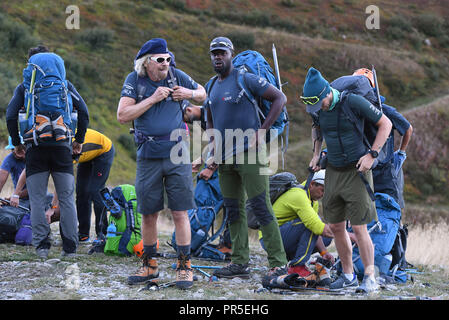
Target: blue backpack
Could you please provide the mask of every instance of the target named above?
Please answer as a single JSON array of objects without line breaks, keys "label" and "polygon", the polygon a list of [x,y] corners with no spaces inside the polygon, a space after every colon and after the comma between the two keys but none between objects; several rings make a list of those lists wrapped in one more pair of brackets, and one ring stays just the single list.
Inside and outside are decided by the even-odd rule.
[{"label": "blue backpack", "polygon": [[21,134],[25,142],[37,144],[53,145],[62,142],[70,141],[76,129],[76,113],[73,109],[72,97],[68,89],[68,84],[63,59],[56,54],[47,52],[33,55],[29,60],[27,66],[23,71],[23,84],[25,88],[25,96],[24,98],[25,108],[24,112],[19,113],[19,122]]},{"label": "blue backpack", "polygon": [[[212,243],[215,240],[223,233],[227,222],[226,214],[224,214],[221,226],[214,232],[214,223],[218,213],[223,206],[223,198],[221,194],[218,177],[218,173],[215,171],[211,178],[207,180],[197,178],[197,184],[195,188],[195,201],[197,208],[188,211],[188,215],[190,223],[191,233],[191,253],[193,257],[215,260],[224,260],[227,258],[226,254],[218,250]],[[176,251],[176,233],[173,231],[171,245]]]},{"label": "blue backpack", "polygon": [[31,245],[32,239],[31,213],[26,213],[28,214],[25,214],[21,221],[20,226],[15,236],[15,244],[20,245],[25,245],[23,246]]},{"label": "blue backpack", "polygon": [[[383,193],[376,193],[376,207],[378,219],[382,227],[374,229],[370,234],[374,247],[374,264],[381,276],[394,282],[405,283],[409,278],[405,270],[404,263],[400,263],[396,258],[397,237],[402,227],[400,226],[401,216],[401,211],[400,207],[393,197]],[[353,255],[354,269],[358,277],[362,278],[364,273],[364,269],[357,246],[353,251]],[[367,225],[368,230],[377,222],[373,221]],[[402,256],[405,256],[405,249],[403,247]]]},{"label": "blue backpack", "polygon": [[[244,96],[250,100],[254,106],[259,117],[262,124],[271,109],[271,102],[262,98],[258,101],[247,88],[243,75],[247,72],[253,73],[265,79],[274,86],[279,89],[280,87],[271,67],[263,56],[258,51],[248,50],[238,54],[238,55],[233,58],[232,62],[235,68],[239,69],[237,82],[241,90],[237,98],[236,103]],[[285,149],[282,151],[285,152],[288,146],[289,119],[286,107],[284,105],[282,112],[273,124],[271,128],[276,130],[276,135],[272,136],[267,132],[266,142],[269,142],[285,132]],[[213,76],[206,85],[206,90],[209,95],[209,93],[218,76]]]}]

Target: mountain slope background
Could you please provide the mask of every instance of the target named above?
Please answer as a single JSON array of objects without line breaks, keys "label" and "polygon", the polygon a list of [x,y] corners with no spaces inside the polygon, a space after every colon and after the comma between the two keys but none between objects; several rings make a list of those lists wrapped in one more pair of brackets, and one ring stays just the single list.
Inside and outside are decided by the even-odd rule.
[{"label": "mountain slope background", "polygon": [[[284,91],[288,98],[288,107],[290,118],[290,147],[286,156],[286,169],[305,179],[312,148],[310,137],[310,118],[298,100],[308,68],[314,65],[329,80],[352,73],[357,68],[375,66],[379,79],[380,92],[387,97],[387,102],[403,112],[415,129],[405,165],[407,215],[411,219],[423,221],[428,219],[428,207],[432,206],[436,216],[448,219],[448,166],[447,157],[449,141],[448,121],[449,103],[449,7],[442,1],[421,0],[401,1],[368,1],[338,0],[299,1],[291,0],[270,1],[234,0],[225,1],[195,0],[139,1],[61,1],[57,2],[24,0],[20,2],[1,2],[0,7],[0,36],[4,39],[0,55],[0,139],[6,144],[8,134],[5,121],[5,110],[14,89],[22,80],[22,71],[25,66],[28,48],[40,44],[47,45],[65,60],[69,80],[74,83],[89,107],[90,127],[104,133],[114,141],[117,153],[108,184],[134,183],[135,171],[135,147],[128,131],[131,125],[120,125],[115,118],[122,85],[127,74],[132,71],[134,57],[143,43],[154,37],[165,37],[176,58],[177,66],[203,85],[213,74],[208,52],[209,40],[218,35],[228,36],[235,43],[236,53],[248,49],[259,50],[272,65],[271,46],[276,45]],[[80,9],[80,28],[71,30],[66,28],[66,21],[70,15],[65,9],[74,4]],[[370,14],[365,9],[373,4],[379,8],[380,29],[368,30],[365,23]]]}]

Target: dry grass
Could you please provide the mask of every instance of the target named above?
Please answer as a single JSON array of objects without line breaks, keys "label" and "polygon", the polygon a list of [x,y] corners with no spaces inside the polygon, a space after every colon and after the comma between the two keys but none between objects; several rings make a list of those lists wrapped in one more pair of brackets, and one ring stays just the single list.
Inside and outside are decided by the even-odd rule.
[{"label": "dry grass", "polygon": [[449,233],[448,235],[449,226],[447,223],[443,222],[439,224],[431,224],[424,226],[420,226],[414,227],[409,230],[408,245],[406,255],[407,261],[414,265],[438,266],[444,268],[448,274],[449,272],[449,246],[446,245],[449,243]]}]

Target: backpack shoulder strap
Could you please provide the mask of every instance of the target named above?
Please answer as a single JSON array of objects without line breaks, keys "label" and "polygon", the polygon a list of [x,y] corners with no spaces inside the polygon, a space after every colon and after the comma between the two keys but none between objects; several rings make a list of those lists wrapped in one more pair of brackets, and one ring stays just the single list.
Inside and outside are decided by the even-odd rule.
[{"label": "backpack shoulder strap", "polygon": [[[371,149],[371,145],[368,140],[361,127],[358,125],[360,122],[357,118],[354,113],[350,107],[348,103],[342,103],[340,107],[341,111],[346,115],[354,127],[356,132],[363,137],[363,141],[368,148]],[[348,95],[346,91],[345,90],[342,94],[341,99],[348,99]],[[337,125],[338,135],[339,133],[339,129]]]},{"label": "backpack shoulder strap", "polygon": [[264,121],[266,117],[263,113],[258,102],[254,96],[248,88],[245,78],[245,74],[249,72],[247,68],[244,65],[238,68],[237,77],[237,83],[239,87],[240,91],[235,101],[237,104],[243,96],[246,96],[248,99],[253,105],[257,114],[259,115],[259,119],[262,119],[262,123]]}]

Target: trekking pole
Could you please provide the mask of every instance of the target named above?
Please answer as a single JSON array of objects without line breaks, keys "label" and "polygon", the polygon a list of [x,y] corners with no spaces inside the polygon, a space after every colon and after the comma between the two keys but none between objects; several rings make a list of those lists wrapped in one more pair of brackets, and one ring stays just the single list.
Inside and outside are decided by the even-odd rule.
[{"label": "trekking pole", "polygon": [[[370,234],[374,229],[379,228],[379,232],[380,231],[382,230],[382,226],[379,220],[368,230],[368,234]],[[330,270],[331,270],[335,269],[338,263],[340,263],[340,258],[338,258],[332,266]],[[352,246],[352,250],[354,249],[357,243],[355,242]]]},{"label": "trekking pole", "polygon": [[[0,198],[0,201],[6,203],[10,206],[11,206],[11,202],[10,201],[6,199]],[[18,208],[20,208],[27,211],[30,211],[30,209],[20,205],[18,205]]]},{"label": "trekking pole", "polygon": [[[282,93],[282,86],[285,85],[281,83],[280,73],[277,55],[277,51],[275,46],[273,42],[272,49],[272,51],[275,70],[277,81],[278,81],[279,89]],[[282,147],[281,146],[282,156],[282,169],[284,169],[284,153],[287,151],[288,147],[288,143],[289,127],[287,124],[285,136],[286,136],[285,146],[283,146],[283,139],[281,139]],[[289,119],[288,117],[288,113],[285,104],[283,107],[284,114],[285,112],[285,117],[284,121],[288,123]]]},{"label": "trekking pole", "polygon": [[273,42],[272,48],[273,58],[275,70],[276,76],[278,83],[280,92],[281,90],[282,92],[282,88],[283,84],[281,83],[279,67],[278,62],[276,47],[275,46]]},{"label": "trekking pole", "polygon": [[[33,99],[34,92],[34,88],[36,72],[36,67],[35,67],[32,72],[32,76],[31,78],[30,85],[31,99]],[[26,114],[26,119],[28,119],[29,115],[29,111],[31,100],[29,99],[27,103]]]},{"label": "trekking pole", "polygon": [[208,277],[209,281],[211,282],[218,281],[218,278],[215,276],[213,276],[199,268],[197,268],[198,271],[207,277]]},{"label": "trekking pole", "polygon": [[380,89],[378,83],[376,71],[374,67],[374,65],[372,65],[372,71],[375,84],[377,95],[377,97],[380,109],[382,112],[382,102],[380,96]]},{"label": "trekking pole", "polygon": [[[209,278],[209,281],[218,281],[218,278],[215,276],[211,275],[203,270],[202,269],[202,268],[215,269],[219,269],[222,267],[216,266],[203,266],[191,265],[191,269],[192,268],[197,270],[204,275]],[[172,266],[173,270],[177,268],[177,264],[173,262]]]},{"label": "trekking pole", "polygon": [[[214,266],[196,265],[191,265],[191,268],[198,269],[220,269],[223,267],[219,266]],[[253,271],[259,271],[262,269],[255,267],[253,268],[249,268]],[[173,269],[176,269],[177,266],[176,263],[173,263],[172,266]]]}]

